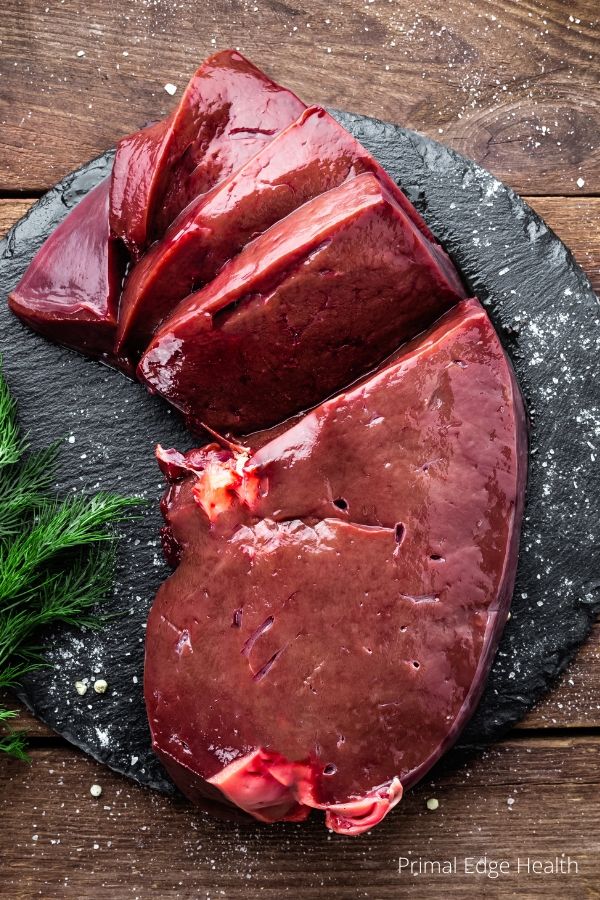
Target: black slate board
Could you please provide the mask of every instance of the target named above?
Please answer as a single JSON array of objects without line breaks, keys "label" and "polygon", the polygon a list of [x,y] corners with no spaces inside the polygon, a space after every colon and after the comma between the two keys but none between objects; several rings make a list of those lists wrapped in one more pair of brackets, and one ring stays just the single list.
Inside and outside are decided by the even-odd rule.
[{"label": "black slate board", "polygon": [[[600,606],[600,467],[595,460],[600,437],[600,307],[589,282],[564,245],[520,198],[479,166],[431,140],[396,126],[361,116],[335,112],[336,117],[374,154],[423,214],[454,259],[470,289],[484,301],[515,365],[532,420],[530,477],[519,568],[512,612],[480,706],[461,739],[458,748],[467,748],[498,737],[539,699],[584,639]],[[49,232],[85,194],[110,171],[113,155],[111,151],[69,176],[42,198],[0,245],[0,348],[5,358],[5,370],[33,447],[65,437],[58,487],[61,491],[109,489],[158,500],[164,485],[153,456],[154,442],[186,449],[194,443],[165,404],[119,374],[34,336],[11,315],[4,300]],[[141,520],[125,528],[118,582],[105,610],[123,613],[98,633],[75,633],[63,628],[45,638],[45,656],[55,667],[36,672],[24,683],[22,697],[35,713],[66,738],[112,768],[156,789],[175,791],[150,749],[142,692],[144,626],[156,588],[168,574],[157,539],[160,520],[157,501],[152,503]],[[106,678],[109,692],[99,697],[91,688],[83,698],[74,691],[75,680]]]}]

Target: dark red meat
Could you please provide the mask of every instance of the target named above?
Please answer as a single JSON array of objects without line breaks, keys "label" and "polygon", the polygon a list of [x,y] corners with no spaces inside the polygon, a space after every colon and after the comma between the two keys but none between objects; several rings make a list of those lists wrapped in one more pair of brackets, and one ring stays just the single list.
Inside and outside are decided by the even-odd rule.
[{"label": "dark red meat", "polygon": [[264,821],[304,819],[312,808],[325,809],[327,825],[338,832],[357,833],[375,825],[408,787],[422,776],[455,739],[476,704],[507,615],[514,581],[526,470],[526,431],[522,404],[513,373],[488,317],[476,300],[462,302],[372,376],[321,406],[253,453],[240,447],[211,445],[185,455],[159,449],[159,461],[172,483],[163,502],[169,541],[182,557],[177,569],[159,590],[147,624],[145,694],[154,746],[171,775],[188,796],[232,803]]},{"label": "dark red meat", "polygon": [[229,50],[215,54],[200,67],[190,81],[176,110],[167,119],[124,138],[118,144],[111,184],[111,226],[136,258],[152,239],[161,235],[182,209],[199,194],[203,194],[246,162],[266,142],[297,118],[305,106],[293,93],[276,84],[236,51]]},{"label": "dark red meat", "polygon": [[138,366],[138,377],[185,414],[192,428],[201,422],[218,429],[232,429],[243,433],[281,421],[292,414],[309,407],[373,367],[400,344],[417,333],[465,294],[458,277],[442,248],[429,242],[402,208],[372,174],[364,174],[308,202],[245,247],[205,289],[185,299],[157,333]]},{"label": "dark red meat", "polygon": [[365,171],[373,172],[428,240],[435,240],[421,217],[395,184],[373,158],[355,139],[321,108],[311,107],[243,166],[209,193],[196,198],[131,272],[125,287],[119,317],[118,346],[144,350],[158,325],[186,295],[212,279],[227,260],[236,255],[247,242],[314,197]]},{"label": "dark red meat", "polygon": [[108,217],[109,183],[108,178],[82,199],[44,243],[9,299],[10,308],[33,329],[51,340],[95,357],[111,358],[116,330],[118,305],[124,269],[124,259],[121,249],[110,234]]}]

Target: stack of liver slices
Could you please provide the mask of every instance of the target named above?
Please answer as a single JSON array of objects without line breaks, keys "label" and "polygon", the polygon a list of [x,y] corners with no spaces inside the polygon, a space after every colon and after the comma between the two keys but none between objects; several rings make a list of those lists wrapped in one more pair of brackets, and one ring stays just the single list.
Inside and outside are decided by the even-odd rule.
[{"label": "stack of liver slices", "polygon": [[163,499],[163,547],[174,572],[159,589],[147,627],[145,693],[154,748],[177,784],[192,801],[236,806],[262,821],[301,820],[318,808],[332,830],[353,835],[375,826],[457,737],[478,701],[508,613],[515,575],[526,475],[526,419],[513,371],[483,306],[468,297],[452,262],[404,194],[363,147],[320,107],[306,107],[294,94],[273,82],[238,53],[225,50],[198,69],[171,116],[120,141],[111,177],[88,194],[46,240],[8,302],[15,313],[44,336],[133,374],[178,410],[205,445],[185,453],[158,447],[157,458],[170,483]]}]

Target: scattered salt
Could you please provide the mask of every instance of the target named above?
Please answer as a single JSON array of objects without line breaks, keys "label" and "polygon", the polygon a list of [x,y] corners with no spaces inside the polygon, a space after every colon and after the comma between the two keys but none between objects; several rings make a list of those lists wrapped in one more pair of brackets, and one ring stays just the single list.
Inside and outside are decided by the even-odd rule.
[{"label": "scattered salt", "polygon": [[579,188],[583,188],[585,184],[585,180],[581,177],[579,177],[576,183]]},{"label": "scattered salt", "polygon": [[107,681],[103,679],[99,679],[94,682],[94,691],[99,694],[104,694],[108,687]]},{"label": "scattered salt", "polygon": [[431,811],[436,811],[439,807],[439,802],[437,798],[429,798],[426,802],[427,809]]},{"label": "scattered salt", "polygon": [[98,784],[93,784],[90,788],[90,792],[91,796],[95,798],[99,798],[101,796],[102,792],[102,787]]},{"label": "scattered salt", "polygon": [[175,95],[175,94],[177,90],[177,86],[171,83],[166,83],[164,86],[164,90],[171,96]]}]

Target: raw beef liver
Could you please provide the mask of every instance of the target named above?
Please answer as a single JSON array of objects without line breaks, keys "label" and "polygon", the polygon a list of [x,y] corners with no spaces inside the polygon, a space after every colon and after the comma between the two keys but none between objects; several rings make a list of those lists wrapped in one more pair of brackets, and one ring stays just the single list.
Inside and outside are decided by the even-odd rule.
[{"label": "raw beef liver", "polygon": [[210,281],[228,259],[236,255],[249,241],[314,197],[368,170],[374,174],[428,239],[435,240],[417,211],[369,153],[322,108],[312,107],[213,191],[197,197],[134,268],[126,284],[120,308],[118,338],[121,351],[127,345],[134,350],[144,350],[158,325],[186,295]]},{"label": "raw beef liver", "polygon": [[91,356],[111,359],[116,330],[118,306],[125,261],[120,247],[109,233],[109,180],[106,179],[82,199],[43,244],[19,284],[9,297],[9,304],[12,310],[33,329],[53,341],[71,347]]},{"label": "raw beef liver", "polygon": [[309,407],[373,367],[465,295],[460,280],[443,249],[429,241],[393,197],[372,174],[364,174],[309,201],[245,247],[207,287],[183,301],[157,333],[138,366],[138,377],[183,413],[193,429],[201,423],[242,433],[273,424]]},{"label": "raw beef liver", "polygon": [[514,582],[526,471],[526,429],[522,403],[512,370],[487,315],[476,300],[462,302],[374,374],[321,406],[254,452],[231,444],[207,446],[184,455],[159,449],[158,458],[171,483],[162,503],[166,521],[165,546],[178,569],[160,588],[149,618],[146,647],[145,694],[154,747],[177,784],[193,800],[209,799],[237,805],[262,821],[304,819],[313,808],[326,810],[326,824],[337,832],[358,833],[376,824],[454,741],[478,701],[507,614]]},{"label": "raw beef liver", "polygon": [[279,86],[236,51],[229,50],[218,53],[202,64],[190,81],[176,110],[167,119],[124,138],[118,144],[111,184],[111,225],[115,234],[122,238],[136,259],[154,237],[160,236],[182,209],[195,197],[206,192],[253,156],[261,146],[297,118],[305,106],[292,92]]}]

